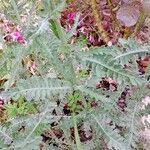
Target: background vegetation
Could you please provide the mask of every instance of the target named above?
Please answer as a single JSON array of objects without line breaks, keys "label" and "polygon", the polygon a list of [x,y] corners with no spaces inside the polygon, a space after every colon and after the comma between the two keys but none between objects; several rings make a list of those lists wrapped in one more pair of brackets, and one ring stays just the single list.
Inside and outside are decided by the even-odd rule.
[{"label": "background vegetation", "polygon": [[150,111],[149,106],[150,100],[149,93],[150,87],[149,82],[150,66],[149,26],[149,19],[147,6],[150,5],[148,1],[116,0],[104,0],[100,1],[92,0],[70,0],[66,1],[62,0],[21,0],[17,1],[13,0],[0,0],[0,7],[1,12],[0,17],[0,110],[0,149],[15,150],[19,149],[32,150],[42,150],[46,149],[55,150],[82,150],[86,149],[91,150],[142,150],[150,148],[149,137],[149,130],[150,122],[148,119]]}]

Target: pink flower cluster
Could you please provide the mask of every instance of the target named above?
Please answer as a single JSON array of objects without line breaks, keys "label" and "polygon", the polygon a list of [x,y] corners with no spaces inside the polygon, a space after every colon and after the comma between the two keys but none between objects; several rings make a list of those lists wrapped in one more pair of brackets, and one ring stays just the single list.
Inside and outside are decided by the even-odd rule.
[{"label": "pink flower cluster", "polygon": [[25,44],[25,39],[21,33],[22,32],[16,31],[13,32],[9,34],[5,35],[4,39],[7,41],[11,42],[15,42],[21,44]]},{"label": "pink flower cluster", "polygon": [[[69,4],[67,8],[61,13],[61,17],[60,19],[62,26],[66,29],[67,33],[72,27],[73,26],[75,17],[78,12],[80,13],[80,17],[78,26],[74,34],[74,37],[78,37],[81,36],[85,37],[88,43],[88,45],[99,46],[105,44],[101,36],[98,32],[98,30],[93,15],[91,8],[86,4],[84,0],[78,0],[73,4]],[[117,40],[117,38],[122,36],[121,34],[115,31],[114,32],[113,23],[111,12],[106,0],[101,0],[103,1],[100,1],[98,5],[99,5],[101,12],[100,12],[102,16],[102,23],[104,28],[109,34],[111,42],[112,43],[114,44]],[[112,3],[114,3],[115,6],[119,0]]]},{"label": "pink flower cluster", "polygon": [[71,24],[73,23],[76,16],[76,13],[74,12],[70,12],[72,13],[68,13],[67,18],[67,22]]},{"label": "pink flower cluster", "polygon": [[4,104],[4,100],[0,98],[0,109],[3,108]]},{"label": "pink flower cluster", "polygon": [[7,20],[4,16],[0,16],[1,17],[0,22],[0,29],[2,32],[3,33],[5,42],[10,43],[15,42],[21,44],[25,44],[26,42],[24,36],[22,35],[20,27],[15,25],[15,24]]}]

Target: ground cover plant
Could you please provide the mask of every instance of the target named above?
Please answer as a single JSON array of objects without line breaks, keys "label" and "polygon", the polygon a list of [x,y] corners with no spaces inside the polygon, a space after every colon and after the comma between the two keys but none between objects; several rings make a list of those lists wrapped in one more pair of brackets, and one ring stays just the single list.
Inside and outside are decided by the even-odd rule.
[{"label": "ground cover plant", "polygon": [[150,85],[149,81],[150,77],[150,52],[149,10],[150,2],[146,0],[61,0],[1,0],[0,3],[0,100],[0,149],[13,150],[25,149],[26,150],[107,150],[146,150],[150,149],[150,108]]}]

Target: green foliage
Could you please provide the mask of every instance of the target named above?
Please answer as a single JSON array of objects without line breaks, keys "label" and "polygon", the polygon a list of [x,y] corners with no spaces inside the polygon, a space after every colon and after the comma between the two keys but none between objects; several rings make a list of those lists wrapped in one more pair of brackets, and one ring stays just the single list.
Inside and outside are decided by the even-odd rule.
[{"label": "green foliage", "polygon": [[[76,17],[74,26],[70,32],[66,33],[58,20],[60,12],[65,5],[65,1],[57,1],[56,5],[48,0],[44,0],[42,12],[38,12],[38,25],[34,28],[31,23],[24,31],[28,38],[26,46],[14,44],[7,46],[3,54],[0,58],[1,62],[0,72],[2,72],[2,75],[7,77],[8,81],[1,87],[5,89],[0,94],[0,98],[5,100],[6,102],[13,98],[14,103],[9,103],[5,105],[5,109],[8,115],[7,121],[3,124],[0,125],[0,148],[7,149],[39,149],[39,145],[41,142],[41,133],[47,128],[51,128],[51,124],[55,122],[63,132],[65,139],[65,143],[69,149],[81,149],[81,144],[86,150],[102,149],[102,145],[100,144],[103,140],[106,142],[109,149],[122,150],[136,148],[138,140],[138,135],[140,127],[139,122],[141,115],[140,107],[141,100],[146,94],[149,95],[147,91],[143,92],[141,87],[147,84],[146,76],[139,76],[135,61],[130,68],[125,69],[123,64],[127,64],[134,58],[149,53],[149,45],[143,45],[139,47],[139,45],[131,40],[121,40],[121,46],[103,47],[96,47],[86,48],[90,51],[83,51],[86,44],[79,40],[76,44],[70,44],[70,39],[77,26],[79,19],[79,15]],[[126,101],[128,106],[125,112],[120,111],[117,105],[117,101],[124,89],[128,84],[130,88],[136,89],[132,91],[134,96],[137,95],[136,91],[138,90],[138,97],[127,97]],[[110,77],[117,82],[117,91],[104,91],[100,89],[96,89],[96,82],[100,80],[103,77]],[[34,55],[37,63],[37,73],[31,75],[27,75],[27,71],[22,64],[22,59],[29,55]],[[92,139],[87,142],[81,142],[78,126],[87,122],[92,130]],[[63,106],[61,104],[65,104],[67,103],[71,110],[71,116],[62,115]],[[72,140],[68,134],[69,128],[74,128],[76,144],[71,141]],[[17,20],[19,20],[20,4],[17,9],[15,3],[12,3],[14,7],[13,12],[15,11]],[[84,105],[83,110],[77,105],[79,99]],[[99,107],[91,107],[91,101],[95,100],[98,106]],[[60,139],[53,134],[50,138],[54,138],[58,143],[61,143]],[[77,65],[81,65],[82,68],[80,72],[76,72]],[[125,129],[121,132],[119,128],[115,129],[115,124]],[[26,128],[23,130],[18,130],[22,127]],[[46,146],[50,149],[52,144]],[[60,105],[57,105],[58,101],[60,101]],[[113,121],[113,125],[108,125]],[[33,5],[33,1],[29,1]]]},{"label": "green foliage", "polygon": [[18,97],[20,98],[16,100],[18,101],[13,103],[7,104],[5,106],[6,112],[8,116],[8,118],[13,118],[17,116],[24,116],[29,113],[30,114],[34,113],[33,114],[37,113],[37,109],[35,104],[32,102],[25,102],[25,101],[24,97]]},{"label": "green foliage", "polygon": [[12,88],[14,89],[2,93],[3,98],[8,99],[6,98],[17,97],[22,95],[24,96],[29,100],[35,99],[36,100],[42,99],[49,98],[57,94],[59,94],[60,98],[71,89],[71,86],[65,82],[62,82],[56,79],[46,78],[36,77],[32,77],[27,80],[20,80],[20,81],[15,88]]}]

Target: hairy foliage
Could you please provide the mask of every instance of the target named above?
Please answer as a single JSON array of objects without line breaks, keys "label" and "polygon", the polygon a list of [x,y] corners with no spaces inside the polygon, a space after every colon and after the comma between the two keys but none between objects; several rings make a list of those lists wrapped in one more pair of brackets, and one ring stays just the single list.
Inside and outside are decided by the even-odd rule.
[{"label": "hairy foliage", "polygon": [[[29,26],[24,33],[28,36],[27,45],[14,45],[6,47],[4,54],[1,58],[1,66],[0,71],[4,76],[8,75],[6,83],[1,87],[6,89],[0,93],[0,98],[5,100],[6,103],[12,99],[16,102],[19,97],[22,96],[28,101],[32,101],[38,105],[38,112],[34,114],[27,114],[23,116],[16,116],[8,120],[3,124],[0,125],[0,149],[38,149],[41,142],[41,134],[45,129],[50,128],[53,122],[57,122],[59,127],[63,132],[67,149],[88,149],[90,150],[103,148],[103,141],[107,143],[107,148],[118,150],[122,150],[138,148],[137,144],[139,136],[140,125],[139,121],[141,116],[140,109],[141,97],[142,99],[145,95],[142,88],[144,84],[147,84],[147,78],[139,75],[136,66],[136,61],[128,68],[123,67],[130,61],[149,52],[149,45],[144,45],[140,46],[132,40],[121,40],[120,42],[121,46],[103,47],[95,47],[86,48],[89,51],[84,51],[85,45],[79,41],[74,44],[70,44],[70,40],[78,24],[79,16],[77,15],[74,26],[70,32],[66,33],[58,20],[59,12],[65,6],[64,1],[59,0],[58,4],[54,4],[52,1],[44,0],[45,8],[43,13],[39,14],[38,25],[34,31]],[[34,75],[27,75],[26,71],[22,65],[22,59],[28,55],[34,55],[39,67],[38,74]],[[117,91],[104,91],[100,89],[96,89],[96,82],[100,80],[103,77],[110,77],[117,82]],[[133,96],[126,98],[128,108],[127,106],[126,112],[122,112],[117,105],[117,101],[124,89],[128,85],[130,89],[135,88],[135,91],[133,89]],[[92,130],[92,139],[87,142],[82,142],[82,148],[77,126],[85,122],[89,125]],[[62,103],[74,103],[76,108],[72,108],[71,116],[62,115],[62,107],[57,105],[58,100]],[[78,78],[78,74],[76,70],[77,65],[81,65],[82,67],[90,70],[89,74]],[[84,110],[76,112],[78,98],[75,98],[74,91],[78,91],[82,102],[84,106]],[[74,128],[76,144],[72,142],[68,132],[69,128]],[[88,107],[88,102],[94,101],[95,100],[98,104],[97,108]],[[59,143],[63,142],[52,133],[50,138],[54,138]],[[68,94],[74,96],[74,101],[69,102]],[[47,149],[55,149],[52,144],[47,144]],[[23,132],[19,132],[20,127],[24,127]],[[137,94],[136,89],[138,89],[138,97],[133,97]],[[56,114],[53,113],[55,108]],[[20,19],[16,16],[18,20]]]}]

